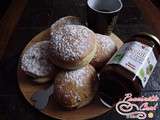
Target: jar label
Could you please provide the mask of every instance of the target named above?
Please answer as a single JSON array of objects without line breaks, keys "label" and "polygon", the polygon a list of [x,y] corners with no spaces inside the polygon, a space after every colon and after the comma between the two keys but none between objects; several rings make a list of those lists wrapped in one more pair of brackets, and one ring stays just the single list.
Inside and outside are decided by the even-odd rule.
[{"label": "jar label", "polygon": [[153,52],[153,49],[149,46],[136,41],[132,42],[129,42],[124,44],[115,54],[110,60],[107,64],[118,64],[122,66],[132,72],[137,76],[138,76],[141,81],[143,87],[145,87],[147,83],[149,78],[155,67],[157,62],[156,58]]}]

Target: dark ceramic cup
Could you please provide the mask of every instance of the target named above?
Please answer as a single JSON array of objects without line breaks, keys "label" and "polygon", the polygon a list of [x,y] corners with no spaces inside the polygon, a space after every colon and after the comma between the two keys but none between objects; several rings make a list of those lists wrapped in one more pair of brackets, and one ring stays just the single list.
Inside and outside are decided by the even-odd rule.
[{"label": "dark ceramic cup", "polygon": [[88,27],[94,31],[94,32],[103,34],[110,35],[112,32],[116,23],[118,16],[118,15],[120,12],[123,6],[122,2],[120,1],[122,0],[87,0],[87,21]]}]

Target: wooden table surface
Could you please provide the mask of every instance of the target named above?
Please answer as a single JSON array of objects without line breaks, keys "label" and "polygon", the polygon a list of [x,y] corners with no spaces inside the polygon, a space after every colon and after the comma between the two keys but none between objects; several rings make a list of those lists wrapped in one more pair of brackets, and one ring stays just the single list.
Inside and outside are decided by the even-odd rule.
[{"label": "wooden table surface", "polygon": [[[24,12],[22,14],[20,11],[9,19],[10,19],[13,23],[15,19],[15,24],[10,24],[13,28],[11,32],[5,35],[1,28],[0,29],[1,36],[5,36],[6,39],[8,39],[7,45],[3,57],[0,62],[0,120],[37,120],[35,119],[42,120],[51,120],[50,118],[40,113],[29,105],[25,100],[20,92],[19,92],[16,73],[19,56],[21,52],[26,45],[31,39],[34,36],[41,31],[47,28],[54,22],[59,18],[68,15],[74,15],[79,16],[84,19],[86,14],[85,9],[85,0],[38,0],[40,1],[34,0],[28,0],[28,2],[24,1],[18,5],[22,7],[16,10],[23,10],[23,6],[25,6]],[[115,28],[114,32],[124,41],[130,36],[139,32],[145,31],[153,33],[149,26],[145,23],[143,15],[141,13],[135,5],[132,0],[122,0],[124,4],[124,7],[119,17],[118,22]],[[142,95],[148,96],[151,95],[158,95],[160,98],[160,59],[155,70],[148,83],[146,87],[142,92]],[[95,119],[97,120],[121,120],[126,119],[118,114],[115,109],[106,114]],[[154,120],[160,120],[160,106],[155,115]],[[19,18],[15,18],[17,14]],[[1,22],[1,26],[5,27]],[[4,22],[8,25],[9,23]],[[17,1],[19,0],[14,0]],[[20,16],[21,13],[21,18]]]}]

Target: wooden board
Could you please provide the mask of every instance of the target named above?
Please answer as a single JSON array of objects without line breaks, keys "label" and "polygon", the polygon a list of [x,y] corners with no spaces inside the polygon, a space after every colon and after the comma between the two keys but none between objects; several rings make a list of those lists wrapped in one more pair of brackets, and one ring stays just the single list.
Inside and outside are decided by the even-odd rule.
[{"label": "wooden board", "polygon": [[0,21],[0,36],[1,34],[0,41],[0,59],[2,59],[6,53],[7,49],[6,49],[8,44],[11,42],[9,41],[18,21],[19,20],[24,9],[26,5],[28,0],[12,0],[10,5],[9,6],[9,7]]},{"label": "wooden board", "polygon": [[[52,96],[47,106],[44,110],[40,111],[43,113],[51,117],[59,119],[72,120],[81,120],[93,118],[101,115],[109,111],[110,109],[106,107],[96,98],[88,105],[77,110],[70,111],[66,111],[61,108],[54,102],[54,98]],[[36,84],[30,81],[24,72],[19,69],[18,68],[17,74],[19,86],[22,93],[27,101],[33,106],[34,106],[34,102],[32,101],[31,100],[32,94],[41,89],[43,89],[49,86],[48,84],[44,84],[42,85]],[[45,39],[48,35],[49,37],[50,29],[46,29],[48,30],[43,31],[34,37],[25,48],[23,52],[22,51],[22,55],[24,51],[34,44],[39,41],[45,40]],[[115,42],[116,43],[118,48],[124,43],[114,34],[112,34],[111,37]]]}]

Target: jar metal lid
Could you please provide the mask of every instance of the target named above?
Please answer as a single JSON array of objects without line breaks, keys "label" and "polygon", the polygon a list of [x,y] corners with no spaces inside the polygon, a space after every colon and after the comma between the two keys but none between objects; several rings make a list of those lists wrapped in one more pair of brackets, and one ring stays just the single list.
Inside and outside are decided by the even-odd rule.
[{"label": "jar metal lid", "polygon": [[152,34],[144,32],[140,32],[142,33],[139,33],[133,36],[134,37],[138,37],[136,36],[143,37],[147,37],[153,40],[155,44],[156,43],[159,47],[160,50],[160,41],[157,37]]}]

